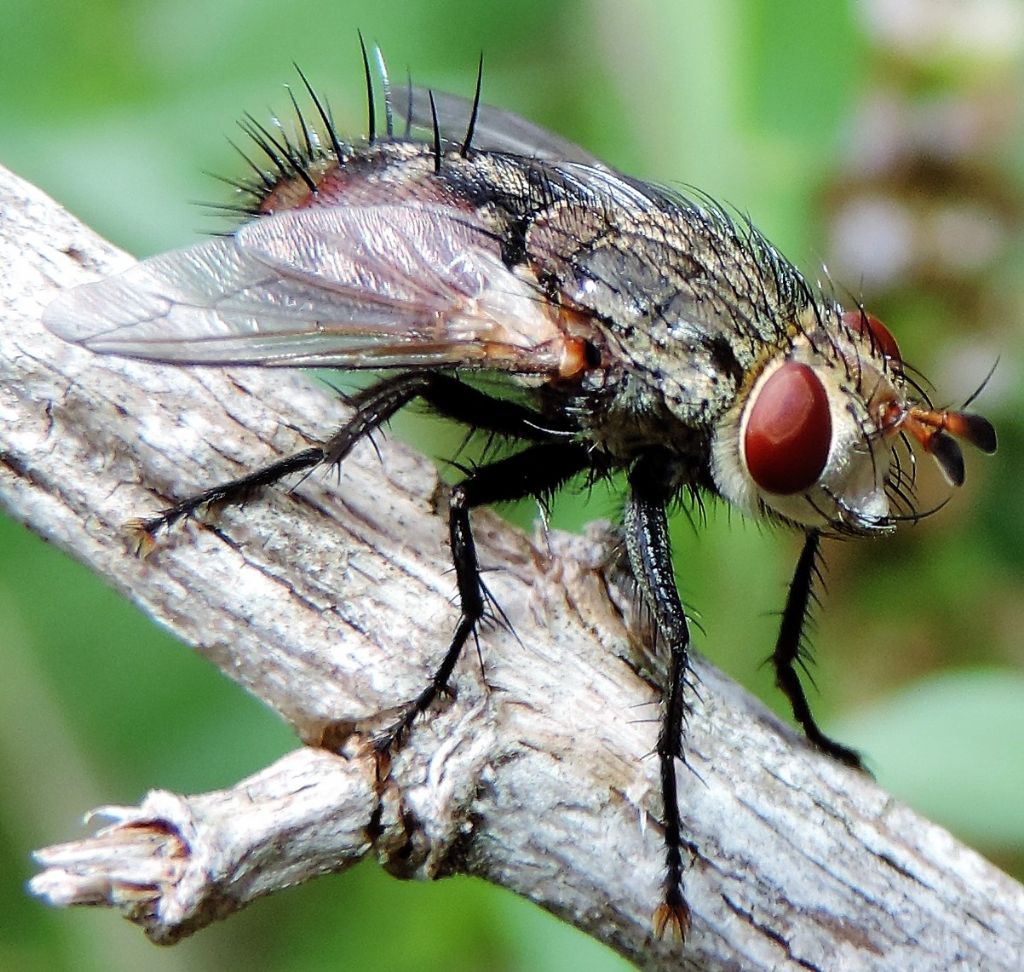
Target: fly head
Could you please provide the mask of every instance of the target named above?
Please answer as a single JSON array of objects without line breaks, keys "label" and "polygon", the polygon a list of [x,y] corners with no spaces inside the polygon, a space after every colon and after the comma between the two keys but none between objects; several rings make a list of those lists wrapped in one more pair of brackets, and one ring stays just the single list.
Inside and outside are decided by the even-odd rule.
[{"label": "fly head", "polygon": [[750,514],[767,516],[807,529],[838,535],[890,533],[901,519],[917,519],[912,496],[915,467],[910,439],[932,455],[949,484],[960,487],[965,477],[959,438],[990,454],[996,450],[996,435],[990,422],[975,413],[936,409],[906,372],[898,344],[884,324],[861,308],[844,312],[834,305],[808,305],[788,333],[784,348],[771,350],[751,369],[733,405],[715,430],[712,449],[712,475],[720,495]]}]

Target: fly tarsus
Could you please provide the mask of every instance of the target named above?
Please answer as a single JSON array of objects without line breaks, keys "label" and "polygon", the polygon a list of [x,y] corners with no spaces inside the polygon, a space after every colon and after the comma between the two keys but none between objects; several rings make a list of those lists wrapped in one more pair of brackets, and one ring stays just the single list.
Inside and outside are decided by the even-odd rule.
[{"label": "fly tarsus", "polygon": [[276,482],[290,474],[312,468],[324,461],[325,453],[323,448],[310,448],[284,458],[245,476],[219,484],[185,498],[151,517],[134,519],[128,522],[127,527],[134,539],[134,554],[145,558],[156,545],[156,537],[163,530],[168,529],[183,518],[194,515],[200,508],[244,503],[263,488]]},{"label": "fly tarsus", "polygon": [[691,911],[678,886],[666,887],[665,897],[662,903],[655,909],[652,920],[654,933],[657,938],[663,938],[669,930],[674,940],[684,942],[691,928]]},{"label": "fly tarsus", "polygon": [[414,699],[404,706],[400,716],[394,723],[374,735],[374,748],[380,753],[390,753],[402,745],[417,718],[427,710],[439,696],[449,693],[449,681],[453,670],[469,637],[474,634],[479,618],[463,615],[441,664],[433,674],[429,682]]},{"label": "fly tarsus", "polygon": [[684,869],[682,853],[685,847],[693,856],[697,852],[693,844],[682,837],[675,772],[679,755],[669,750],[675,749],[681,751],[682,726],[674,735],[680,742],[675,746],[667,744],[666,731],[671,732],[670,719],[666,713],[662,736],[659,740],[658,753],[661,765],[661,776],[663,800],[665,808],[665,835],[666,868],[663,899],[653,914],[653,925],[655,936],[661,939],[669,929],[677,941],[684,941],[691,925],[691,912],[682,892],[682,885]]}]

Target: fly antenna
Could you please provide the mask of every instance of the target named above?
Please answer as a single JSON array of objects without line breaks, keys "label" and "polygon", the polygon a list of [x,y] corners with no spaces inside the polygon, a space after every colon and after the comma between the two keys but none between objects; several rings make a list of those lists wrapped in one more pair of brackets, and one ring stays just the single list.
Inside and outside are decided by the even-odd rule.
[{"label": "fly antenna", "polygon": [[372,76],[369,58],[365,40],[361,31],[357,31],[359,39],[363,63],[367,97],[368,132],[367,136],[368,142],[372,144],[376,139],[376,118]]},{"label": "fly antenna", "polygon": [[470,149],[478,117],[481,97],[483,62],[483,55],[482,50],[479,58],[475,92],[465,137],[460,152],[463,158],[467,157]]},{"label": "fly antenna", "polygon": [[431,112],[433,136],[434,166],[434,170],[435,174],[439,174],[441,169],[442,151],[441,135],[434,96],[432,91],[428,91],[428,95]]},{"label": "fly antenna", "polygon": [[343,150],[332,117],[304,74],[296,62],[294,66],[324,125],[336,158],[340,163],[343,156]]},{"label": "fly antenna", "polygon": [[386,64],[380,45],[374,44],[374,54],[381,81],[384,97],[385,121],[386,134],[388,138],[392,138],[394,133],[394,124],[391,86]]}]

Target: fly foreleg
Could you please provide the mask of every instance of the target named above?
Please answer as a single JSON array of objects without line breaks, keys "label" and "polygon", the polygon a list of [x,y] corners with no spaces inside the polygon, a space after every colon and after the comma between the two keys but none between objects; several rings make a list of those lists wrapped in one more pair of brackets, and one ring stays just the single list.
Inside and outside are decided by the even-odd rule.
[{"label": "fly foreleg", "polygon": [[670,925],[677,937],[684,938],[690,928],[691,914],[682,890],[684,848],[692,854],[696,850],[682,835],[676,776],[677,763],[683,759],[682,736],[688,708],[684,693],[687,687],[689,634],[686,615],[677,590],[671,556],[666,507],[671,497],[670,478],[665,460],[651,456],[640,460],[630,475],[631,492],[625,510],[626,545],[631,565],[643,602],[653,612],[656,636],[669,650],[668,678],[663,701],[662,721],[657,744],[664,809],[664,833],[666,864],[663,902],[654,913],[654,929],[659,938]]},{"label": "fly foreleg", "polygon": [[863,768],[859,754],[824,734],[815,721],[797,670],[798,665],[807,671],[808,656],[803,643],[805,629],[814,594],[813,589],[815,579],[819,576],[818,558],[820,549],[820,535],[814,530],[807,534],[790,586],[775,649],[771,657],[776,673],[776,683],[790,701],[796,721],[802,726],[809,741],[817,748],[843,763],[858,768]]}]

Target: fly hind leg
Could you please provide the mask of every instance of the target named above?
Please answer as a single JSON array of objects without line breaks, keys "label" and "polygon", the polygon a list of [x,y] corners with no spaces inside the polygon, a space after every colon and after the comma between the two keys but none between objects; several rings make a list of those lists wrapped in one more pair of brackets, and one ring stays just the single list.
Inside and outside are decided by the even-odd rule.
[{"label": "fly hind leg", "polygon": [[294,473],[307,472],[324,463],[338,464],[345,458],[357,442],[385,423],[414,398],[421,398],[439,413],[466,424],[477,425],[500,434],[530,439],[542,439],[550,434],[540,428],[540,416],[526,408],[494,399],[450,376],[428,371],[402,373],[377,383],[352,397],[354,412],[348,422],[322,446],[303,450],[244,476],[218,484],[187,497],[151,517],[134,520],[130,524],[136,538],[136,554],[145,555],[154,547],[158,533],[203,508],[244,503],[265,488]]},{"label": "fly hind leg", "polygon": [[186,498],[150,517],[132,520],[129,525],[135,537],[135,553],[143,557],[155,547],[157,534],[164,529],[168,529],[183,518],[193,515],[201,508],[217,505],[244,503],[263,488],[276,482],[290,474],[311,469],[324,461],[324,449],[315,446],[284,458],[245,476],[213,486]]}]

